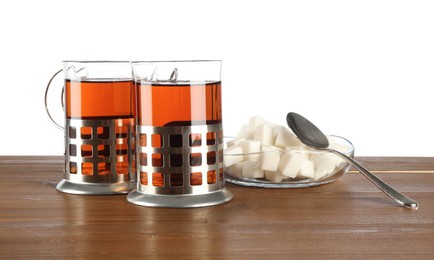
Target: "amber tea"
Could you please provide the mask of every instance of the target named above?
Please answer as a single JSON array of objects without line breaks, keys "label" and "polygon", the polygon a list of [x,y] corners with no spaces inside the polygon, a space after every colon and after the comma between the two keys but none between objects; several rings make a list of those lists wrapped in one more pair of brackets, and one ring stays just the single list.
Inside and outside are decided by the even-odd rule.
[{"label": "amber tea", "polygon": [[139,125],[156,126],[175,125],[203,125],[208,124],[221,123],[222,118],[221,97],[221,82],[175,83],[166,82],[154,84],[135,82],[137,92],[138,102],[140,105],[137,112]]},{"label": "amber tea", "polygon": [[127,118],[134,117],[134,98],[133,85],[131,80],[116,80],[112,80],[102,81],[101,80],[95,81],[88,80],[86,81],[66,80],[65,88],[66,94],[66,117],[69,118],[81,119],[112,118]]}]

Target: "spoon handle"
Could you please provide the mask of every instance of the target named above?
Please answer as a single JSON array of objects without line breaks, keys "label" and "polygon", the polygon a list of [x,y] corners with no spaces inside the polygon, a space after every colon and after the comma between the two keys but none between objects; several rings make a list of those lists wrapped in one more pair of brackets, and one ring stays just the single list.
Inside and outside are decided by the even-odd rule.
[{"label": "spoon handle", "polygon": [[418,202],[410,198],[399,192],[387,184],[356,161],[342,153],[336,150],[332,149],[326,149],[329,151],[334,153],[338,155],[350,163],[375,185],[388,196],[393,199],[401,205],[409,208],[416,209],[418,208]]}]

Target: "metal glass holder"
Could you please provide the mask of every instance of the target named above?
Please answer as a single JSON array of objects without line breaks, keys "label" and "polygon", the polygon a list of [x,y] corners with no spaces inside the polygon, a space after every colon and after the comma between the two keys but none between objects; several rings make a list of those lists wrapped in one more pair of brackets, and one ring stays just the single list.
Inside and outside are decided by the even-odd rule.
[{"label": "metal glass holder", "polygon": [[137,150],[137,188],[127,196],[127,200],[132,203],[144,206],[157,207],[172,207],[179,208],[202,207],[220,204],[231,200],[234,195],[224,187],[223,158],[223,142],[222,123],[217,124],[186,126],[166,126],[162,127],[144,126],[137,126],[136,130]]},{"label": "metal glass holder", "polygon": [[67,193],[89,195],[120,194],[124,194],[129,192],[135,187],[134,128],[134,118],[128,118],[126,119],[97,119],[93,120],[69,119],[66,120],[65,134],[65,167],[64,178],[56,187],[59,191]]}]

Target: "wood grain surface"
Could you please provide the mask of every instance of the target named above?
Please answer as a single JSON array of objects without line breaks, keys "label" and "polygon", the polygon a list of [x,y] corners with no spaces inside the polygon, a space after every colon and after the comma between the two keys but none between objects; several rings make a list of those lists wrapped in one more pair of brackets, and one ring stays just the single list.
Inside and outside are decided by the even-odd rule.
[{"label": "wood grain surface", "polygon": [[386,259],[434,259],[434,158],[379,157],[357,157],[367,168],[377,172],[378,176],[400,191],[419,201],[420,207],[417,211],[399,207],[361,175],[354,171],[330,184],[308,188],[286,189],[271,189],[244,187],[225,184],[234,195],[233,201],[218,206],[190,209],[152,208],[138,206],[127,202],[125,195],[97,196],[69,195],[57,191],[54,186],[60,181],[63,167],[63,157],[33,156],[0,156],[0,259],[165,259],[169,258],[184,259]]}]

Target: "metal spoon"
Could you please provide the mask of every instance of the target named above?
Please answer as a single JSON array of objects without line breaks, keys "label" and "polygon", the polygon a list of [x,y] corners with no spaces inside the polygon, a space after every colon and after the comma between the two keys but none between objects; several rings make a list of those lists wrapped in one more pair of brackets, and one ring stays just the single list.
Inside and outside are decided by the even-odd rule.
[{"label": "metal spoon", "polygon": [[353,159],[342,153],[329,147],[329,143],[327,137],[312,123],[302,116],[296,113],[291,112],[287,114],[287,123],[297,137],[306,145],[314,149],[323,150],[334,153],[341,157],[350,163],[375,185],[388,196],[401,205],[409,208],[416,209],[418,208],[418,202],[402,194],[391,187],[376,176]]}]

